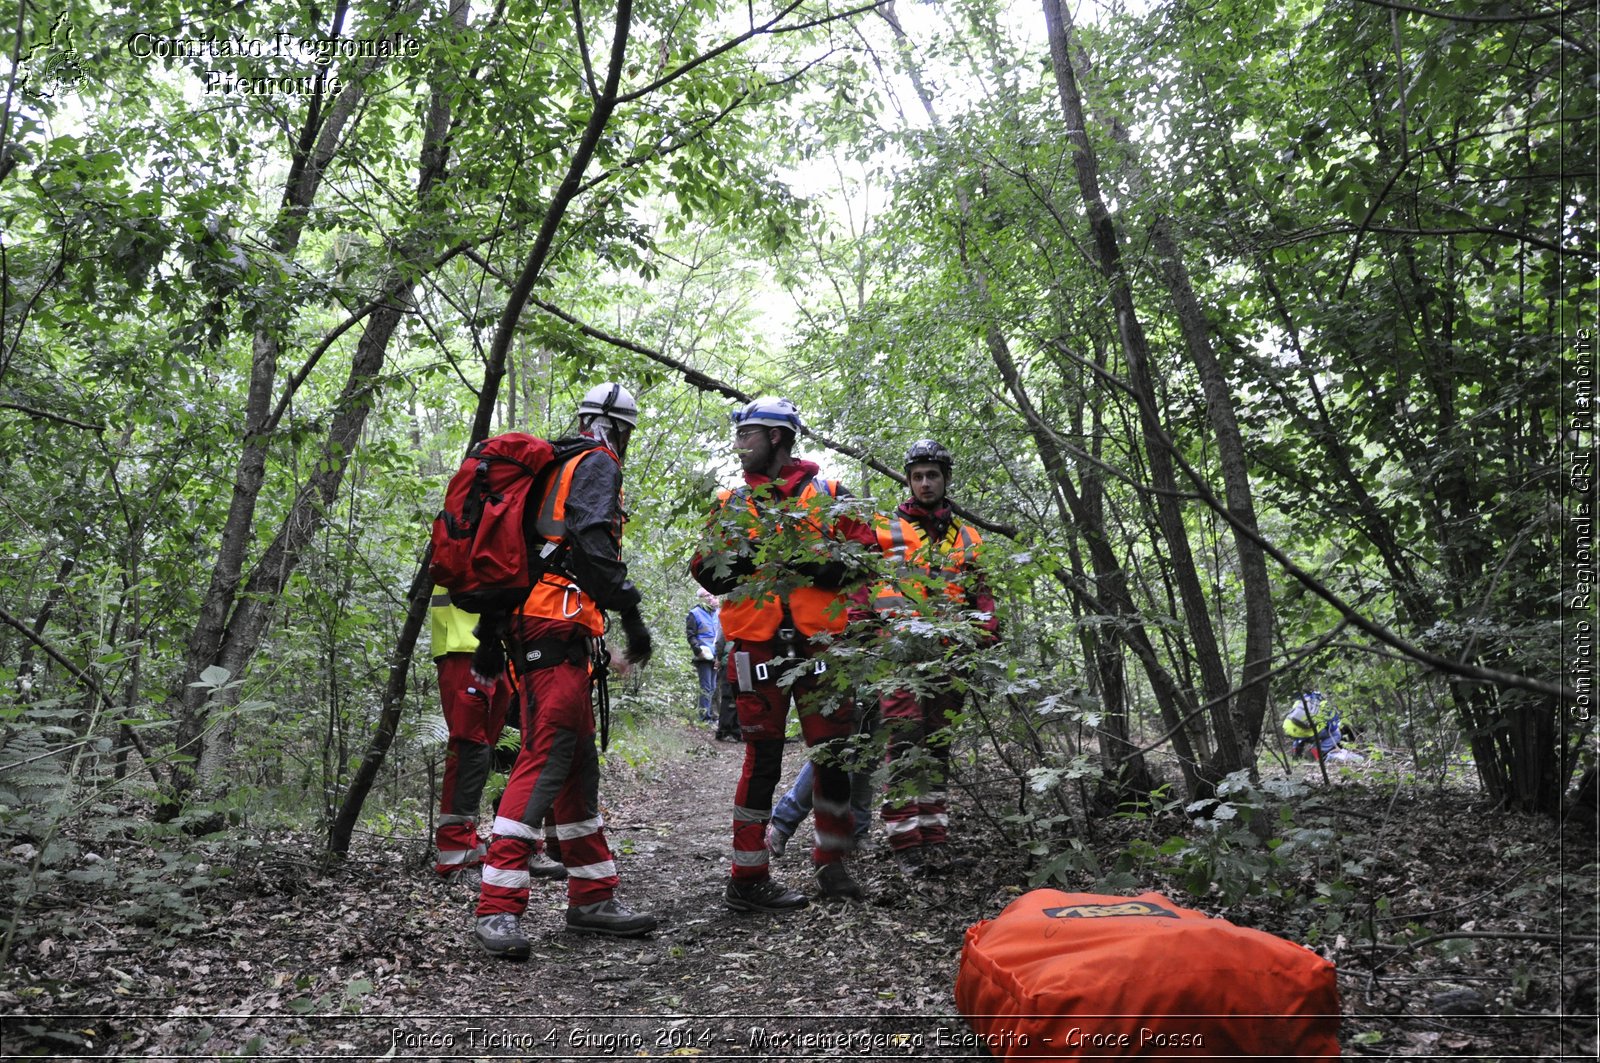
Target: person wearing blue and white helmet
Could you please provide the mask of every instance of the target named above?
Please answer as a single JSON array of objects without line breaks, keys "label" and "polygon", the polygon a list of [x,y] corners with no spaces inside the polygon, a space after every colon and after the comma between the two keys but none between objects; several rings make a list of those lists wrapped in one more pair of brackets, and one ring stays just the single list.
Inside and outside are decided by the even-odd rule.
[{"label": "person wearing blue and white helmet", "polygon": [[[736,709],[747,752],[734,798],[732,871],[724,894],[725,904],[739,911],[781,912],[806,906],[807,896],[772,879],[765,835],[782,766],[785,731],[790,704],[795,706],[806,745],[842,746],[855,731],[855,704],[826,681],[820,655],[828,639],[844,631],[846,606],[854,596],[866,605],[861,560],[876,552],[876,537],[869,524],[839,510],[837,500],[850,497],[838,482],[821,476],[818,464],[794,457],[793,448],[802,426],[799,408],[787,398],[769,397],[751,401],[732,415],[744,484],[720,492],[704,541],[689,565],[693,576],[708,592],[724,597],[720,620],[729,644],[728,682],[737,688]],[[849,775],[837,757],[815,758],[814,812],[817,844],[811,853],[819,892],[824,898],[861,900],[864,895],[847,870],[844,859],[855,846]]]},{"label": "person wearing blue and white helmet", "polygon": [[1297,757],[1304,755],[1316,760],[1331,762],[1358,762],[1365,758],[1340,746],[1345,734],[1340,712],[1331,699],[1318,690],[1304,693],[1296,700],[1290,712],[1282,722],[1283,732],[1291,739],[1293,755]]}]

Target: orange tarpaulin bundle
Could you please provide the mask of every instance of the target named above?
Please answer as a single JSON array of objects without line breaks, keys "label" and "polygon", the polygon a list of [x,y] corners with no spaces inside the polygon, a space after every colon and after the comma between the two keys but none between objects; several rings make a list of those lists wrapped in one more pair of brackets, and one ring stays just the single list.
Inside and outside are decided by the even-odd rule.
[{"label": "orange tarpaulin bundle", "polygon": [[1128,898],[1039,889],[1018,898],[994,919],[974,924],[967,932],[955,992],[957,1005],[973,1031],[973,1043],[1004,1059],[1137,1056],[1177,1058],[1257,1055],[1281,1059],[1338,1059],[1339,1005],[1332,963],[1295,943],[1182,908],[1156,892]]}]

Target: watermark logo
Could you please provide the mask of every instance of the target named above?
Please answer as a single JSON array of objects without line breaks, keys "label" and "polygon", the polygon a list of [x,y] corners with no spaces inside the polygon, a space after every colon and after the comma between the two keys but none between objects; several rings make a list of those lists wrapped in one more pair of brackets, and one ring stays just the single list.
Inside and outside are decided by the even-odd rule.
[{"label": "watermark logo", "polygon": [[24,96],[37,100],[48,99],[74,87],[84,76],[78,51],[72,43],[74,28],[68,21],[68,12],[64,11],[53,22],[46,42],[31,49],[20,65],[19,86]]},{"label": "watermark logo", "polygon": [[1062,919],[1073,918],[1103,918],[1131,916],[1178,918],[1177,913],[1148,902],[1132,900],[1124,902],[1111,904],[1089,904],[1043,909],[1045,917]]},{"label": "watermark logo", "polygon": [[[398,34],[369,38],[337,37],[299,37],[283,31],[270,37],[226,36],[176,37],[142,31],[127,38],[128,53],[136,59],[190,60],[204,63],[203,90],[208,95],[262,96],[267,95],[339,95],[348,86],[331,68],[335,60],[358,63],[369,68],[395,58],[416,58],[422,54],[421,42]],[[247,73],[232,68],[239,59],[292,68],[287,74]]]}]

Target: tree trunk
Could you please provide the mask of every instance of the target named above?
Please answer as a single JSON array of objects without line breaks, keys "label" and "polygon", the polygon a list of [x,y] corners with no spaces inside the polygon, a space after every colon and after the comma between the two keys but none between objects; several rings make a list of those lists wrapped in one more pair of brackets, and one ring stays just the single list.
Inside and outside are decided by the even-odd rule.
[{"label": "tree trunk", "polygon": [[[1241,681],[1233,702],[1233,731],[1239,744],[1230,757],[1226,746],[1219,746],[1220,760],[1214,769],[1222,775],[1253,765],[1266,711],[1274,615],[1270,580],[1263,552],[1253,539],[1239,530],[1239,524],[1259,533],[1242,435],[1239,428],[1229,385],[1210,344],[1209,327],[1193,289],[1182,255],[1165,217],[1157,218],[1151,234],[1193,365],[1200,379],[1214,433],[1229,510],[1237,520],[1233,533],[1245,603],[1245,647]],[[1228,711],[1225,704],[1213,709],[1213,719]],[[1226,733],[1218,724],[1217,735]]]},{"label": "tree trunk", "polygon": [[[201,779],[197,767],[205,757],[206,738],[210,724],[210,700],[206,689],[191,685],[207,667],[218,663],[254,529],[255,508],[265,480],[271,410],[282,334],[295,308],[279,306],[260,309],[252,340],[252,364],[231,498],[209,584],[196,624],[189,637],[178,704],[173,763],[167,793],[156,813],[159,821],[173,818]],[[317,194],[323,174],[336,153],[342,135],[363,94],[364,79],[358,79],[335,98],[324,122],[321,96],[313,96],[285,187],[280,213],[270,229],[269,246],[276,255],[290,259],[298,246],[306,215]],[[347,2],[340,0],[329,35],[336,38],[342,29]]]},{"label": "tree trunk", "polygon": [[[1207,414],[1213,428],[1229,511],[1237,520],[1232,526],[1245,604],[1245,647],[1241,681],[1233,705],[1233,730],[1241,745],[1232,752],[1220,744],[1213,774],[1225,774],[1254,764],[1254,753],[1261,737],[1269,692],[1266,679],[1269,674],[1274,618],[1271,585],[1264,552],[1241,527],[1259,533],[1250,484],[1246,452],[1230,386],[1212,347],[1210,328],[1194,289],[1168,214],[1157,213],[1149,233],[1189,356],[1202,386]],[[1136,158],[1136,150],[1124,126],[1112,116],[1104,122],[1112,138]],[[1135,193],[1146,192],[1145,176],[1135,163],[1126,174]],[[1213,720],[1229,708],[1221,703],[1212,709]],[[1218,736],[1228,732],[1217,726]]]},{"label": "tree trunk", "polygon": [[1178,588],[1206,700],[1220,707],[1212,716],[1220,749],[1233,752],[1221,761],[1222,765],[1241,759],[1242,744],[1229,706],[1230,684],[1220,653],[1179,504],[1176,477],[1161,427],[1159,407],[1150,366],[1148,343],[1135,306],[1131,284],[1122,261],[1120,238],[1100,190],[1097,158],[1087,133],[1085,114],[1069,49],[1070,15],[1059,0],[1043,0],[1051,55],[1081,196],[1089,221],[1095,263],[1105,278],[1129,372],[1131,389],[1138,403],[1141,432],[1155,492],[1156,513]]},{"label": "tree trunk", "polygon": [[[1146,667],[1163,717],[1170,725],[1183,718],[1178,689],[1160,665],[1127,590],[1127,580],[1105,534],[1100,513],[1092,513],[1065,472],[1068,465],[1047,425],[1033,408],[1004,334],[991,322],[984,327],[984,341],[1006,387],[1023,412],[1045,468],[1055,484],[1058,505],[1064,505],[1063,521],[1076,528],[1088,546],[1098,592],[1088,600],[1097,613],[1117,616],[1117,637],[1134,650]],[[1117,735],[1127,735],[1125,686],[1119,662],[1107,658],[1093,663],[1102,670],[1100,690],[1106,716],[1120,719],[1104,742],[1125,752],[1116,762],[1105,765],[1109,775],[1125,781],[1130,790],[1150,791],[1151,776],[1141,754]],[[958,233],[961,261],[980,308],[992,306],[987,276],[967,253],[966,224],[972,213],[970,197],[958,186],[957,199],[962,221]],[[909,53],[909,44],[890,4],[879,11],[891,27],[906,57],[909,77],[933,128],[943,129],[931,95]],[[1173,737],[1187,791],[1196,792],[1200,783],[1194,771],[1196,762],[1186,734],[1179,727]],[[1055,574],[1068,592],[1082,597],[1085,592],[1064,572]]]},{"label": "tree trunk", "polygon": [[[548,208],[535,242],[501,317],[491,347],[468,448],[488,435],[517,322],[543,267],[560,222],[580,188],[582,178],[615,108],[631,23],[631,0],[619,0],[608,75],[563,181]],[[426,576],[432,550],[425,552],[408,594],[409,608],[391,663],[378,726],[330,830],[329,849],[333,854],[345,855],[364,802],[382,766],[397,730],[404,701],[411,656],[426,612],[431,585]]]}]

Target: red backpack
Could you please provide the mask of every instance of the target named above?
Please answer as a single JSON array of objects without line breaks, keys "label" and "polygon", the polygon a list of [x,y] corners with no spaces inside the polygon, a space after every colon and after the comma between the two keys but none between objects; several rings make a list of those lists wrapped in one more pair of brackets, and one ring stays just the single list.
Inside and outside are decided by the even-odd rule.
[{"label": "red backpack", "polygon": [[564,553],[559,543],[548,543],[535,533],[534,524],[551,472],[568,458],[600,444],[587,438],[552,441],[515,431],[486,439],[473,446],[446,488],[444,507],[433,522],[430,579],[450,592],[452,604],[465,611],[492,617],[508,614],[521,605],[543,573],[558,570]]}]

